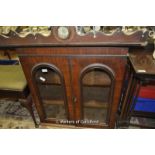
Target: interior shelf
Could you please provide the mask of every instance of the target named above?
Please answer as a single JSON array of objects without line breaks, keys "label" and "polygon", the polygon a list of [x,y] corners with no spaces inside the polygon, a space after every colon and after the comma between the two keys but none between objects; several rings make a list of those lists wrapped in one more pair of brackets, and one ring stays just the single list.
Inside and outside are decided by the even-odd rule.
[{"label": "interior shelf", "polygon": [[89,108],[108,108],[108,103],[107,102],[103,102],[94,100],[89,100],[91,101],[84,102],[84,107]]},{"label": "interior shelf", "polygon": [[85,75],[82,81],[82,84],[88,86],[110,86],[111,84],[111,80],[109,76],[105,73],[100,71],[96,71],[94,72],[90,72],[86,74]]},{"label": "interior shelf", "polygon": [[93,84],[83,84],[84,87],[110,87],[112,85],[107,84],[103,85],[99,84],[95,84],[91,83]]}]

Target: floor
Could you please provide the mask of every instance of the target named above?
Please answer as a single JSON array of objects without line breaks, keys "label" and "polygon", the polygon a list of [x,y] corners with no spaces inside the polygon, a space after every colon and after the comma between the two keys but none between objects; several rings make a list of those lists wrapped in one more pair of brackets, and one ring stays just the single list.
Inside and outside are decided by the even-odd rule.
[{"label": "floor", "polygon": [[[35,129],[35,126],[31,117],[29,113],[26,108],[22,107],[19,102],[14,102],[6,100],[0,100],[0,129]],[[71,129],[76,127],[65,125],[51,124],[50,125],[45,123],[41,125],[39,125],[39,129],[62,129],[67,128]],[[39,118],[37,113],[34,107],[35,118],[36,117],[38,124],[40,124]],[[75,128],[79,128],[81,127],[77,127]]]},{"label": "floor", "polygon": [[[3,129],[35,129],[35,127],[32,119],[30,115],[27,110],[23,106],[22,108],[19,102],[14,102],[6,100],[0,100],[0,128]],[[74,128],[76,127],[65,125],[61,125],[53,124],[49,125],[44,123],[38,127],[41,129],[52,129],[57,128],[55,129],[62,128]],[[152,119],[148,119],[150,120],[143,118],[132,118],[131,121],[131,123],[135,124],[139,124],[139,123],[143,124],[146,122],[150,124],[155,126],[155,121]],[[35,109],[34,108],[35,112],[35,116],[37,120],[38,124],[39,122],[39,118],[37,113]],[[139,127],[135,126],[129,126],[128,129],[139,129]]]},{"label": "floor", "polygon": [[[33,121],[29,113],[26,108],[22,107],[21,106],[19,102],[14,102],[6,100],[0,100],[0,128],[8,129],[12,128],[16,129],[19,128],[23,129],[22,128],[28,129],[26,128],[33,128],[31,129],[35,128]],[[37,114],[35,110],[35,115],[37,119],[37,122],[39,122],[39,119]]]}]

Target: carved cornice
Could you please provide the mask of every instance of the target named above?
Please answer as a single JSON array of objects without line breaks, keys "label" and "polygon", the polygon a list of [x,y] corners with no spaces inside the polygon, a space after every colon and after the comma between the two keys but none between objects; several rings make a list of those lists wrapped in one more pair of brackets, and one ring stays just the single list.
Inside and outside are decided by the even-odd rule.
[{"label": "carved cornice", "polygon": [[83,46],[88,45],[92,46],[97,45],[97,46],[106,45],[111,45],[115,46],[120,45],[124,46],[129,45],[133,45],[145,46],[151,40],[155,40],[155,27],[149,26],[151,27],[129,26],[74,26],[76,27],[62,26],[57,27],[51,26],[1,26],[0,29],[0,46],[76,46]]}]

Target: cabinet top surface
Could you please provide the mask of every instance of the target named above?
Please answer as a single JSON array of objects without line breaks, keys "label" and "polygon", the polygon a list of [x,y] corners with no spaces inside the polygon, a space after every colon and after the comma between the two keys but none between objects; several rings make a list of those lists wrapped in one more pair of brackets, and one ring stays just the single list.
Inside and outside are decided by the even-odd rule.
[{"label": "cabinet top surface", "polygon": [[134,52],[136,53],[131,53],[129,57],[130,63],[131,61],[132,66],[137,74],[142,75],[142,74],[145,75],[154,75],[155,77],[155,60],[154,60],[151,52]]}]

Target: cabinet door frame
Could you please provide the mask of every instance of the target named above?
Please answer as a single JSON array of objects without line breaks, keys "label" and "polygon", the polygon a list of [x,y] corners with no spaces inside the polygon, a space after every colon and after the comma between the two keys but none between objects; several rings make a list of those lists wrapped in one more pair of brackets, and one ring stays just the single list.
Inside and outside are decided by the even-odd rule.
[{"label": "cabinet door frame", "polygon": [[110,112],[109,117],[109,121],[107,124],[101,125],[79,125],[82,126],[94,128],[114,128],[115,126],[116,121],[117,117],[117,111],[121,94],[121,90],[123,82],[123,79],[125,71],[126,57],[122,56],[114,56],[116,55],[108,56],[110,55],[104,56],[106,55],[101,56],[95,55],[97,56],[86,55],[88,56],[75,57],[71,59],[72,71],[72,79],[73,83],[72,85],[73,89],[73,93],[76,98],[77,98],[77,102],[75,104],[74,102],[75,110],[75,119],[77,120],[81,119],[81,100],[80,75],[84,68],[90,65],[90,66],[94,64],[100,64],[107,66],[111,70],[114,75],[115,80],[114,78],[113,93],[113,98],[111,102]]},{"label": "cabinet door frame", "polygon": [[[67,100],[68,112],[69,118],[66,119],[71,120],[75,119],[74,118],[73,110],[72,110],[73,108],[74,110],[72,101],[70,87],[71,89],[70,82],[70,73],[69,69],[68,58],[64,57],[56,57],[54,56],[48,57],[48,55],[42,56],[40,57],[39,55],[33,56],[35,55],[30,55],[22,56],[21,54],[20,58],[23,69],[24,72],[29,85],[33,100],[33,101],[35,104],[41,123],[57,123],[59,124],[61,122],[57,122],[50,119],[47,120],[45,117],[45,111],[42,109],[44,109],[41,103],[40,104],[41,100],[38,94],[38,91],[34,83],[32,76],[32,69],[36,66],[40,65],[41,64],[49,64],[52,66],[57,66],[53,68],[55,69],[57,68],[63,76],[64,86],[66,96],[65,97]],[[63,66],[63,61],[66,64],[64,65]],[[58,63],[61,62],[62,62],[62,64]],[[61,125],[63,125],[62,123]],[[64,125],[66,125],[65,123]]]},{"label": "cabinet door frame", "polygon": [[[107,110],[106,123],[105,122],[104,126],[108,126],[107,125],[109,122],[110,112],[113,99],[114,90],[115,84],[115,74],[113,70],[111,68],[104,64],[98,63],[94,63],[89,65],[88,65],[81,70],[79,79],[80,85],[80,99],[81,99],[80,101],[81,107],[85,107],[83,105],[83,91],[82,80],[85,74],[90,71],[94,69],[100,69],[104,71],[110,75],[111,82],[110,91],[108,99],[108,106]],[[84,108],[81,108],[81,117],[84,118]]]},{"label": "cabinet door frame", "polygon": [[45,68],[47,67],[53,70],[59,75],[61,83],[61,86],[63,90],[63,95],[65,110],[67,118],[68,120],[69,118],[69,114],[67,101],[67,97],[65,88],[65,84],[64,77],[62,73],[59,68],[54,65],[51,63],[37,63],[36,66],[35,64],[31,70],[31,74],[34,85],[35,88],[38,95],[38,97],[39,99],[44,112],[45,117],[44,115],[45,121],[51,120],[50,121],[54,122],[58,120],[56,120],[54,121],[54,118],[50,119],[51,118],[46,118],[46,114],[44,109],[41,97],[40,92],[37,86],[37,83],[35,79],[35,72],[41,67],[45,67]]}]

